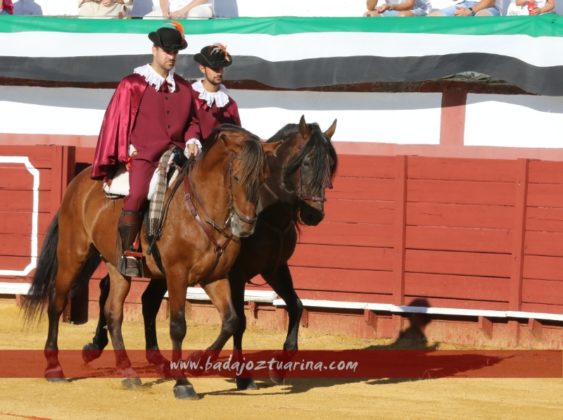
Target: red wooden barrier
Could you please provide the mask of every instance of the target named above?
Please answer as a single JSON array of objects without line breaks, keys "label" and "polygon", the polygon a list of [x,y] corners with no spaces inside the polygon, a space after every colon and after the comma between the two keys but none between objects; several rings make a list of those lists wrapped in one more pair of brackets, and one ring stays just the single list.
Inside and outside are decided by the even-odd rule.
[{"label": "red wooden barrier", "polygon": [[[318,227],[302,227],[299,245],[290,263],[298,293],[303,298],[350,302],[385,303],[402,305],[422,297],[433,307],[540,312],[563,315],[563,201],[563,162],[387,156],[365,156],[341,155],[339,170],[326,204],[326,218]],[[0,167],[0,270],[22,269],[30,260],[33,177],[24,164],[3,162]],[[74,148],[65,146],[10,147],[0,147],[0,156],[27,156],[31,165],[38,170],[39,184],[38,222],[37,239],[40,246],[48,224],[58,208],[66,185],[74,171]],[[138,304],[145,283],[141,281],[133,287],[129,302]],[[0,281],[30,282],[30,275],[2,275]],[[105,271],[100,269],[90,287],[90,303],[97,299],[97,280]],[[490,331],[490,322],[481,317],[479,325]],[[92,152],[81,150],[80,156],[89,158]],[[529,329],[536,334],[539,328],[534,322]],[[512,319],[512,327],[515,331],[522,328]],[[372,317],[365,315],[371,326],[376,324]],[[316,319],[308,317],[308,323],[314,325]]]}]

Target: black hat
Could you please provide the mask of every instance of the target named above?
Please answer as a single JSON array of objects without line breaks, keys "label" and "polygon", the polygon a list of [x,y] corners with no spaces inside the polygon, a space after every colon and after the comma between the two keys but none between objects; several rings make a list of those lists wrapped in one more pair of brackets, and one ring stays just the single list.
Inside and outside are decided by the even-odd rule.
[{"label": "black hat", "polygon": [[177,22],[171,22],[155,31],[148,34],[149,39],[153,42],[154,46],[160,47],[166,50],[171,50],[176,51],[185,49],[187,47],[187,43],[185,39],[182,25]]},{"label": "black hat", "polygon": [[214,68],[221,68],[230,66],[232,63],[232,58],[230,54],[226,51],[226,47],[221,44],[215,44],[213,45],[207,46],[201,49],[200,53],[195,54],[194,59],[195,61],[204,66]]}]

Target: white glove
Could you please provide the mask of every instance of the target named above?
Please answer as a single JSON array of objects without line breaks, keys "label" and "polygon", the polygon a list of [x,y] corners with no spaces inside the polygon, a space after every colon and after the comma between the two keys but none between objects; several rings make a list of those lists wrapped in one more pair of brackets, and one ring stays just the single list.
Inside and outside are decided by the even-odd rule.
[{"label": "white glove", "polygon": [[184,155],[189,159],[191,157],[195,157],[200,153],[202,149],[202,145],[200,141],[196,138],[192,138],[187,141],[186,144],[184,151]]}]

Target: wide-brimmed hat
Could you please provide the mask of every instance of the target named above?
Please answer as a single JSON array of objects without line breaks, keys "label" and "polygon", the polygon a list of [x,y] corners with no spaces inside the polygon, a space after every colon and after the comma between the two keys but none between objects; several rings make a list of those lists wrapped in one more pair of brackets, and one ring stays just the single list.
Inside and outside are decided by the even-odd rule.
[{"label": "wide-brimmed hat", "polygon": [[160,47],[166,50],[171,50],[176,51],[185,49],[188,45],[185,39],[182,25],[177,22],[171,22],[155,31],[148,34],[149,39],[153,42],[154,46]]},{"label": "wide-brimmed hat", "polygon": [[201,49],[200,53],[195,54],[194,59],[195,61],[204,66],[214,68],[221,68],[230,66],[232,63],[232,57],[227,51],[225,46],[221,44],[213,44],[205,47]]}]

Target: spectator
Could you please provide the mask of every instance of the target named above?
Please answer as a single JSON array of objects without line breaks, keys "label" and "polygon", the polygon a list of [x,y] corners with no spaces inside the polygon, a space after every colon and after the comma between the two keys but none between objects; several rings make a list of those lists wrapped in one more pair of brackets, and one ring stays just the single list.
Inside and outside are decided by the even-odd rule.
[{"label": "spectator", "polygon": [[553,13],[555,8],[555,0],[538,0],[534,1],[529,5],[529,0],[511,0],[506,15],[509,16],[518,16],[537,15],[549,13]]},{"label": "spectator", "polygon": [[430,8],[429,0],[385,0],[385,2],[379,6],[377,6],[379,0],[367,0],[367,10],[364,16],[370,16],[374,17],[383,16],[426,16]]},{"label": "spectator", "polygon": [[194,55],[194,60],[199,64],[199,68],[204,78],[193,83],[192,87],[196,95],[195,105],[196,115],[199,122],[199,127],[201,132],[196,136],[203,139],[207,138],[215,127],[221,124],[227,123],[239,126],[241,125],[238,107],[236,103],[229,95],[228,91],[222,83],[223,79],[224,69],[232,64],[232,56],[226,51],[226,47],[221,44],[214,44],[203,48],[200,53]]},{"label": "spectator", "polygon": [[193,18],[209,18],[213,17],[213,8],[209,0],[152,0],[156,3],[158,1],[160,7],[154,7],[152,12],[146,15],[145,17],[162,17],[174,19]]},{"label": "spectator", "polygon": [[122,18],[126,17],[133,5],[133,0],[78,0],[79,16],[82,17],[109,17]]},{"label": "spectator", "polygon": [[0,0],[0,15],[12,15],[14,14],[14,10],[12,0]]},{"label": "spectator", "polygon": [[495,4],[495,0],[464,0],[460,2],[457,0],[452,0],[452,4],[444,8],[434,9],[430,10],[429,16],[499,16],[500,12]]}]

